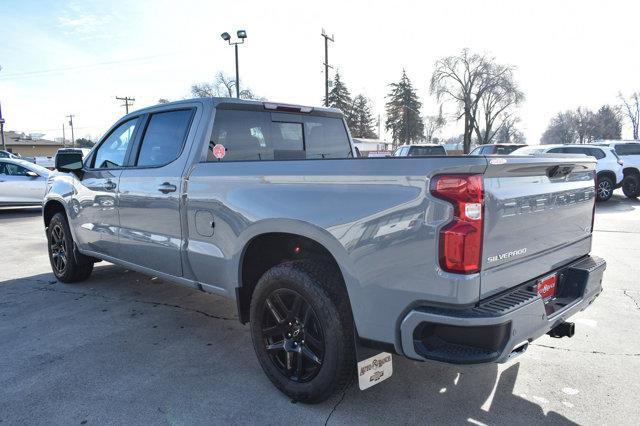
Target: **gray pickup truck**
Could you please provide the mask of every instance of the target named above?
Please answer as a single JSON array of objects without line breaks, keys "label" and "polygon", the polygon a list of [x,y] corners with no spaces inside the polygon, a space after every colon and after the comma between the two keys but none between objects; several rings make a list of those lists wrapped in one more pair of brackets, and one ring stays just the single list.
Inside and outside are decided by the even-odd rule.
[{"label": "gray pickup truck", "polygon": [[[56,278],[64,283],[88,279],[95,262],[103,260],[236,301],[239,320],[250,325],[254,348],[264,372],[282,392],[299,401],[318,402],[345,386],[356,373],[362,389],[391,375],[391,353],[414,359],[466,364],[506,361],[526,350],[529,343],[547,332],[556,337],[573,335],[573,325],[565,320],[590,304],[600,293],[605,261],[590,255],[595,200],[593,159],[583,157],[446,156],[355,159],[353,144],[340,110],[216,98],[181,101],[136,111],[120,119],[83,160],[79,154],[58,157],[57,172],[48,181],[43,213],[51,263]],[[374,350],[379,354],[364,360],[363,349]]]}]

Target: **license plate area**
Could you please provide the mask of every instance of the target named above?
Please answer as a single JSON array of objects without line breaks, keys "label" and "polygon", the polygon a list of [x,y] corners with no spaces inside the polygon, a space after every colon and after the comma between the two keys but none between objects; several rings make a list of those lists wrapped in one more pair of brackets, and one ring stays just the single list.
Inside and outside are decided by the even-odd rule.
[{"label": "license plate area", "polygon": [[555,273],[536,280],[536,287],[537,291],[545,302],[553,299],[556,294],[557,282],[557,274]]}]

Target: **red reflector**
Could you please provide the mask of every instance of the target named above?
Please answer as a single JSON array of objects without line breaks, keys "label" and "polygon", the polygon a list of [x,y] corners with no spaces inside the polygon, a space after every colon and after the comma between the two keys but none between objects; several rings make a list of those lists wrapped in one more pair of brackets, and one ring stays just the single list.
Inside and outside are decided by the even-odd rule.
[{"label": "red reflector", "polygon": [[469,274],[479,272],[481,265],[481,258],[483,223],[483,208],[484,204],[482,175],[444,175],[436,176],[431,180],[430,189],[431,194],[452,204],[454,209],[454,220],[443,227],[440,232],[439,247],[439,255],[440,265],[443,270],[456,273]]}]

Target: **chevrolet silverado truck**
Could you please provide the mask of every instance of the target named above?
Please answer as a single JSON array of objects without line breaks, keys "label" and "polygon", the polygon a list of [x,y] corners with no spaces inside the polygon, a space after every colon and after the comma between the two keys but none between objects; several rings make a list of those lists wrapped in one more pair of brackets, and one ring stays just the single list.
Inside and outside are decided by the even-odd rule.
[{"label": "chevrolet silverado truck", "polygon": [[[392,375],[392,353],[414,359],[464,364],[506,361],[524,352],[531,341],[547,333],[557,337],[573,335],[572,315],[588,306],[600,293],[605,261],[590,255],[595,198],[594,179],[595,160],[582,156],[458,156],[358,158],[342,113],[334,109],[209,97],[160,105],[130,113],[118,121],[83,160],[81,154],[58,156],[57,170],[48,180],[43,213],[51,265],[56,278],[65,283],[88,279],[95,263],[100,260],[235,300],[239,322],[249,323],[254,349],[262,369],[279,390],[298,401],[319,402],[347,385],[357,373],[361,390]],[[377,354],[365,359],[366,349]]]}]

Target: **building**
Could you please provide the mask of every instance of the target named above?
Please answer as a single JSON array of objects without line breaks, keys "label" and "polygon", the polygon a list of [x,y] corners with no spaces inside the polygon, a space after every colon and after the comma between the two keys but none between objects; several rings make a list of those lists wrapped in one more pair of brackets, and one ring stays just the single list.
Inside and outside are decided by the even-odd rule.
[{"label": "building", "polygon": [[35,137],[13,131],[8,131],[4,133],[6,150],[15,154],[19,154],[24,157],[54,156],[59,148],[63,147],[63,143],[59,140],[58,142]]},{"label": "building", "polygon": [[388,142],[382,140],[374,139],[356,138],[352,138],[355,146],[360,151],[361,155],[366,157],[370,154],[375,155],[386,154],[390,154],[392,149],[392,144]]}]

